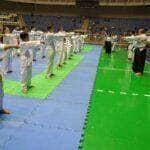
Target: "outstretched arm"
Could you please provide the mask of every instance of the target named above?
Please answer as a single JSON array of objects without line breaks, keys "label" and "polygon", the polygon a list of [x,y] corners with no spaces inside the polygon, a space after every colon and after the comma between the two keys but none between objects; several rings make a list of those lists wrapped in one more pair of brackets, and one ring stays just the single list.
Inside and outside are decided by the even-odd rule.
[{"label": "outstretched arm", "polygon": [[5,44],[0,44],[0,50],[4,50],[5,51],[9,49],[14,48],[18,49],[20,47],[17,45]]},{"label": "outstretched arm", "polygon": [[14,48],[18,49],[19,47],[19,45],[6,45],[8,44],[4,45],[4,50],[8,50],[9,49]]}]

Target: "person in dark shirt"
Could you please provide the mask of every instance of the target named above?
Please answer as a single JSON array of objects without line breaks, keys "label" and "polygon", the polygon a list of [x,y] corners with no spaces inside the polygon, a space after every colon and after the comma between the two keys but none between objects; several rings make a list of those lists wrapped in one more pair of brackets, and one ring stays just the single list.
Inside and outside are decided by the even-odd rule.
[{"label": "person in dark shirt", "polygon": [[105,40],[105,45],[104,45],[106,53],[109,54],[111,54],[112,46],[111,40],[110,37],[107,37],[106,42]]}]

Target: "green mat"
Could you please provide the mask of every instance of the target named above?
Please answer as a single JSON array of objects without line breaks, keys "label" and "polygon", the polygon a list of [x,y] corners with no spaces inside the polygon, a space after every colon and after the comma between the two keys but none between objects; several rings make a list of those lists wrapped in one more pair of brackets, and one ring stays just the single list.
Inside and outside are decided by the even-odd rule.
[{"label": "green mat", "polygon": [[83,55],[75,55],[74,54],[73,59],[67,61],[67,64],[63,66],[64,67],[58,70],[55,67],[54,71],[56,75],[54,78],[49,79],[45,79],[45,74],[44,72],[32,78],[32,85],[34,85],[34,88],[30,90],[29,90],[27,94],[23,94],[21,91],[21,83],[16,81],[8,80],[4,81],[4,91],[6,94],[22,96],[23,97],[34,98],[41,99],[45,99],[63,80],[81,61],[84,57],[84,53],[90,52],[93,48],[93,46],[88,44],[85,44],[82,51],[83,53]]},{"label": "green mat", "polygon": [[[144,73],[143,77],[137,77],[130,71],[125,71],[131,68],[131,63],[127,59],[127,52],[123,50],[118,50],[110,56],[107,55],[103,52],[99,62],[99,64],[95,81],[93,92],[92,94],[86,121],[85,120],[84,134],[81,139],[79,149],[88,150],[148,150],[150,146],[149,142],[150,138],[150,112],[149,114],[150,106],[150,74]],[[149,72],[149,66],[147,63],[145,70]]]},{"label": "green mat", "polygon": [[86,53],[91,51],[93,49],[93,45],[87,44],[83,47],[83,50],[82,51]]},{"label": "green mat", "polygon": [[21,84],[20,82],[12,81],[8,80],[4,81],[4,92],[8,94],[15,95],[32,98],[43,99],[44,99],[57,87],[70,72],[80,63],[84,56],[80,55],[75,55],[73,58],[73,59],[67,61],[67,65],[66,63],[62,68],[57,70],[55,67],[54,71],[56,75],[54,78],[46,79],[45,78],[45,74],[44,72],[32,78],[32,85],[34,85],[34,88],[30,90],[29,91],[27,94],[23,94],[21,91]]}]

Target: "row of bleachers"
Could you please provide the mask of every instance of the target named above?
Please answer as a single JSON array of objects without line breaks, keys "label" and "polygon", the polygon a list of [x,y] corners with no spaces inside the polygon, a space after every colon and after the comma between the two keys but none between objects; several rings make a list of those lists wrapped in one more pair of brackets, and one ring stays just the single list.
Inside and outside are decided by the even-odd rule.
[{"label": "row of bleachers", "polygon": [[[113,32],[118,33],[122,33],[126,31],[133,30],[136,28],[144,27],[146,28],[150,28],[150,19],[128,19],[122,18],[124,19],[118,18],[120,19],[113,18],[109,19],[103,18],[90,18],[90,24],[89,29],[90,27],[93,32],[99,32],[101,27],[103,27],[105,26]],[[24,16],[25,22],[28,26],[33,26],[33,25],[40,29],[44,30],[48,26],[53,23],[54,25],[55,30],[56,32],[58,28],[61,24],[64,29],[64,30],[68,31],[81,28],[83,22],[83,18],[81,17],[62,17],[48,16],[34,15],[36,16],[26,15]]]},{"label": "row of bleachers", "polygon": [[47,16],[39,16],[41,15],[32,16],[32,17],[28,15],[26,15],[24,16],[25,22],[28,26],[33,26],[33,25],[39,29],[45,30],[47,26],[52,25],[50,24],[54,24],[54,28],[56,32],[61,24],[63,28],[63,29],[67,31],[78,28],[80,28],[82,24],[81,19],[78,17],[63,17]]},{"label": "row of bleachers", "polygon": [[95,32],[99,32],[98,31],[101,26],[105,26],[113,32],[117,33],[121,33],[126,32],[130,30],[130,31],[135,29],[136,28],[144,27],[146,28],[150,28],[150,19],[128,19],[122,18],[124,19],[119,18],[119,19],[114,18],[110,19],[101,18],[99,19],[95,18],[94,20],[94,18],[90,20],[90,23],[92,27],[94,23],[95,25],[96,23],[97,28]]}]

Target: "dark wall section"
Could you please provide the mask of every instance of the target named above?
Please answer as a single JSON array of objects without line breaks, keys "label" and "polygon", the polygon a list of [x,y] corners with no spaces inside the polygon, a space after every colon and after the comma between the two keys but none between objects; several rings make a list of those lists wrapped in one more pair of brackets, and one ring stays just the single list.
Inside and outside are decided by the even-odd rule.
[{"label": "dark wall section", "polygon": [[125,7],[113,7],[107,6],[109,7],[88,8],[80,8],[73,6],[60,6],[42,5],[38,5],[21,3],[9,2],[0,1],[0,10],[3,11],[9,11],[23,13],[27,13],[32,14],[30,13],[38,14],[42,14],[56,16],[87,16],[96,17],[115,18],[150,18],[150,7],[148,6],[139,6],[131,7],[133,6]]}]

